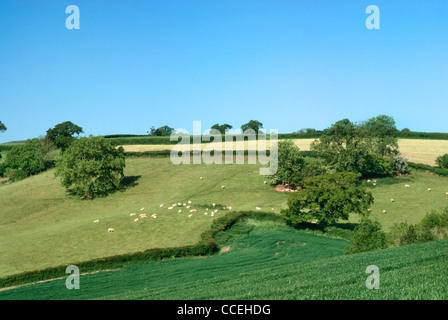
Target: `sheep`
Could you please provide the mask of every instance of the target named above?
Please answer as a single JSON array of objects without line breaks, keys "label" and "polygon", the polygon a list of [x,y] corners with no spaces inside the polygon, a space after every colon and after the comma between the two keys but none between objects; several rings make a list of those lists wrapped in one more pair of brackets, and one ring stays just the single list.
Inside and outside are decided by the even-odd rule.
[{"label": "sheep", "polygon": [[446,196],[448,196],[448,192],[446,192]]},{"label": "sheep", "polygon": [[136,214],[135,213],[131,213],[130,216],[135,216]]},{"label": "sheep", "polygon": [[261,210],[261,208],[260,207],[256,207],[256,210]]},{"label": "sheep", "polygon": [[169,207],[168,206],[168,210],[172,210],[173,208],[173,206]]},{"label": "sheep", "polygon": [[383,210],[383,214],[386,214],[387,211],[385,210]]},{"label": "sheep", "polygon": [[211,205],[214,207],[217,205],[214,203]]},{"label": "sheep", "polygon": [[161,204],[160,203],[160,207],[163,207],[165,205]]},{"label": "sheep", "polygon": [[183,210],[178,210],[178,213],[181,213],[182,211]]},{"label": "sheep", "polygon": [[207,211],[206,213],[205,211],[204,215],[208,215]]},{"label": "sheep", "polygon": [[428,188],[428,192],[432,191],[431,190],[431,188]]},{"label": "sheep", "polygon": [[189,214],[188,216],[189,218],[193,216],[193,214]]},{"label": "sheep", "polygon": [[146,208],[142,208],[140,210],[142,211]]},{"label": "sheep", "polygon": [[108,228],[108,232],[114,232],[114,229],[112,228]]},{"label": "sheep", "polygon": [[177,205],[180,206],[183,204],[179,202],[178,201]]},{"label": "sheep", "polygon": [[368,208],[367,211],[370,212],[371,212],[371,208]]},{"label": "sheep", "polygon": [[264,184],[267,184],[267,181],[264,181]]},{"label": "sheep", "polygon": [[394,199],[389,200],[393,203],[394,203]]},{"label": "sheep", "polygon": [[212,211],[211,216],[214,216],[214,212],[213,213]]},{"label": "sheep", "polygon": [[133,222],[136,222],[140,219],[137,218],[133,220],[135,221]]},{"label": "sheep", "polygon": [[94,220],[93,223],[98,223],[100,221],[98,220]]},{"label": "sheep", "polygon": [[225,189],[225,186],[220,187],[223,189]]},{"label": "sheep", "polygon": [[190,209],[190,205],[189,205],[185,207],[188,209]]},{"label": "sheep", "polygon": [[189,204],[193,203],[189,200],[188,203]]},{"label": "sheep", "polygon": [[410,186],[411,185],[407,184],[406,183],[405,188],[410,188]]},{"label": "sheep", "polygon": [[147,214],[140,214],[141,219],[142,218],[146,218],[147,216]]},{"label": "sheep", "polygon": [[203,177],[200,177],[200,180],[203,180]]}]

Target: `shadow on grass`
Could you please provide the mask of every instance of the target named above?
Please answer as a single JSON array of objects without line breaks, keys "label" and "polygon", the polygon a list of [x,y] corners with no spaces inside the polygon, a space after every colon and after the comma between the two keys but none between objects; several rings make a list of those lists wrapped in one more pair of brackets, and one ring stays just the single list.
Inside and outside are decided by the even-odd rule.
[{"label": "shadow on grass", "polygon": [[134,187],[138,185],[138,182],[137,182],[141,177],[141,175],[137,175],[139,176],[125,176],[122,180],[120,186],[120,191],[125,191],[126,189]]}]

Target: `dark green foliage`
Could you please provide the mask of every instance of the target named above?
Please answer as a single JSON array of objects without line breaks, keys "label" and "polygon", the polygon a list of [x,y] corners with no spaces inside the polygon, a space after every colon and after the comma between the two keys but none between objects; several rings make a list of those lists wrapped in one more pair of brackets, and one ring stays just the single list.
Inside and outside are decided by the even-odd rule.
[{"label": "dark green foliage", "polygon": [[288,209],[282,211],[286,216],[288,221],[293,224],[308,223],[314,223],[323,227],[333,225],[340,219],[347,220],[350,214],[364,214],[373,202],[373,197],[371,193],[366,191],[366,188],[359,179],[359,175],[349,172],[342,172],[340,173],[326,174],[306,179],[303,184],[304,189],[297,192],[291,193],[288,199]]},{"label": "dark green foliage", "polygon": [[75,137],[73,136],[83,133],[83,129],[69,121],[67,121],[57,125],[53,128],[47,129],[47,137],[55,144],[57,148],[59,148],[64,152],[70,145],[74,141]]},{"label": "dark green foliage", "polygon": [[361,173],[364,178],[371,177],[391,176],[396,168],[396,161],[394,158],[398,153],[398,131],[395,127],[395,122],[390,116],[381,115],[375,118],[372,118],[360,124],[356,124],[347,119],[340,120],[324,131],[323,135],[311,145],[311,149],[318,152],[321,157],[325,159],[327,163],[337,171],[341,172],[346,171]]},{"label": "dark green foliage", "polygon": [[244,132],[247,130],[253,130],[256,134],[262,127],[263,129],[263,124],[260,122],[256,120],[250,120],[248,123],[244,124],[241,126],[241,130]]},{"label": "dark green foliage", "polygon": [[6,171],[13,169],[20,169],[28,175],[35,174],[45,170],[46,168],[46,163],[44,157],[44,152],[41,144],[37,138],[27,140],[26,143],[20,145],[14,146],[7,154],[3,165],[7,168]]},{"label": "dark green foliage", "polygon": [[355,227],[351,241],[353,246],[346,249],[345,252],[349,254],[370,251],[379,249],[383,249],[387,247],[386,242],[386,235],[381,228],[381,224],[377,221],[373,221],[366,217],[363,217],[358,225]]},{"label": "dark green foliage", "polygon": [[9,169],[8,174],[8,181],[11,182],[16,182],[24,179],[29,175],[24,170],[20,169]]},{"label": "dark green foliage", "polygon": [[121,180],[123,179],[123,172],[125,165],[125,160],[124,151],[122,147],[117,148],[115,143],[102,137],[94,137],[83,137],[79,139],[75,139],[68,149],[62,154],[61,158],[56,161],[56,175],[61,176],[63,185],[71,192],[76,195],[83,197],[92,197],[96,195],[105,195],[114,190],[119,189]]},{"label": "dark green foliage", "polygon": [[420,170],[427,170],[431,172],[435,173],[441,176],[448,176],[448,169],[441,168],[437,167],[433,167],[425,164],[418,163],[408,162],[409,167]]},{"label": "dark green foliage", "polygon": [[292,140],[287,140],[278,142],[278,168],[276,173],[269,178],[273,184],[289,184],[292,186],[302,186],[304,176],[302,172],[303,167],[305,162],[304,157],[300,153],[300,149],[296,146]]},{"label": "dark green foliage", "polygon": [[233,128],[232,126],[228,124],[224,124],[220,125],[218,123],[214,125],[210,128],[213,129],[214,129],[218,131],[222,134],[225,134],[228,130]]},{"label": "dark green foliage", "polygon": [[436,162],[438,166],[444,169],[448,169],[448,154],[445,154],[436,158]]},{"label": "dark green foliage", "polygon": [[175,129],[170,127],[166,125],[155,129],[155,127],[152,127],[149,133],[150,136],[170,136],[171,134],[174,130]]},{"label": "dark green foliage", "polygon": [[7,129],[7,128],[0,120],[0,133],[6,131]]},{"label": "dark green foliage", "polygon": [[434,241],[442,239],[448,239],[448,207],[447,207],[439,213],[434,211],[425,216],[420,223],[414,225],[403,222],[399,223],[393,225],[387,235],[387,242],[389,246],[397,246]]}]

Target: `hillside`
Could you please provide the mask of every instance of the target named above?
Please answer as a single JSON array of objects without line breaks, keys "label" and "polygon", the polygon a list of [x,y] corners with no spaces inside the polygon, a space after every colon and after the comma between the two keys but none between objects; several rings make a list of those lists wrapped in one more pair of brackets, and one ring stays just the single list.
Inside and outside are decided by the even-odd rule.
[{"label": "hillside", "polygon": [[[342,255],[342,250],[348,243],[343,240],[328,238],[288,228],[248,220],[245,224],[254,225],[252,232],[237,237],[227,242],[229,251],[212,257],[180,259],[128,267],[118,270],[81,276],[80,282],[81,290],[66,290],[65,285],[65,278],[44,283],[27,286],[0,292],[0,299],[152,299],[185,300],[198,299],[202,300],[221,299],[225,300],[240,299],[442,299],[448,299],[448,241],[442,241],[401,247],[353,255]],[[368,276],[365,272],[368,265],[377,265],[380,272],[380,290],[368,290],[365,283]]]}]

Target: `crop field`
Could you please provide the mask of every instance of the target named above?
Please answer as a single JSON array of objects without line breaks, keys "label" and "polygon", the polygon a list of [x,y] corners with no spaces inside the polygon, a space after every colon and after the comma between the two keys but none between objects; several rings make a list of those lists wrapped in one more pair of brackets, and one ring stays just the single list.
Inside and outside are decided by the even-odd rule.
[{"label": "crop field", "polygon": [[[448,293],[448,241],[441,241],[419,245],[414,245],[353,255],[343,255],[343,248],[349,243],[344,240],[328,238],[292,229],[277,223],[261,222],[253,219],[239,223],[227,232],[240,228],[250,228],[244,234],[236,235],[223,244],[227,251],[211,257],[179,259],[129,267],[80,276],[80,290],[66,290],[64,278],[37,284],[23,286],[12,289],[0,291],[0,299],[109,299],[116,300],[123,299],[132,300],[136,299],[201,300],[220,299],[224,300],[241,299],[420,299],[448,299]],[[380,290],[366,290],[366,268],[374,262],[383,271],[381,275]]]},{"label": "crop field", "polygon": [[[412,162],[435,166],[435,159],[439,156],[445,154],[448,149],[448,140],[411,139],[399,139],[399,149],[403,156]],[[145,152],[149,151],[180,150],[180,145],[155,144],[150,145],[122,145],[126,152]],[[217,148],[221,145],[221,150],[226,150],[226,148],[233,150],[238,150],[236,141],[229,143],[223,141],[222,143],[218,143],[202,144],[202,149],[207,148]],[[317,139],[293,139],[295,144],[299,147],[301,151],[310,151],[310,144]],[[264,145],[267,150],[271,149],[269,143],[265,143]],[[245,140],[244,149],[247,150],[248,146],[248,142]]]}]

